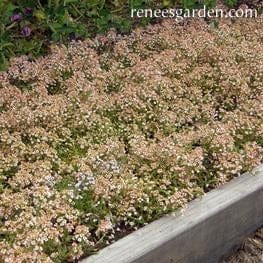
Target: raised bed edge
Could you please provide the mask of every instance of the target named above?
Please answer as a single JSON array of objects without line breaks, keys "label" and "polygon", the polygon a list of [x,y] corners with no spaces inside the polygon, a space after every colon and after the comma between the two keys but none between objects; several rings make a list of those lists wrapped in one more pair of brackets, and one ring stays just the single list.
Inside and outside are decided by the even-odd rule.
[{"label": "raised bed edge", "polygon": [[231,249],[263,224],[263,163],[250,173],[246,173],[224,185],[191,202],[185,210],[180,210],[174,215],[165,216],[138,230],[107,247],[103,249],[97,254],[82,260],[81,263],[211,263],[219,262],[222,256],[230,252]]}]

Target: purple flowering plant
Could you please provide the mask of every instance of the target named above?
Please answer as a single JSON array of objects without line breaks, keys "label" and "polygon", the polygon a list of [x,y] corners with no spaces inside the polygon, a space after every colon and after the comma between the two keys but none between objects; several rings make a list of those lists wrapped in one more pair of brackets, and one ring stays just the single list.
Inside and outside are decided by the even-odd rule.
[{"label": "purple flowering plant", "polygon": [[27,37],[29,37],[31,34],[31,28],[27,26],[26,26],[24,27],[23,27],[21,32],[22,36]]},{"label": "purple flowering plant", "polygon": [[10,17],[10,21],[13,22],[18,22],[22,20],[22,16],[18,13],[16,13],[11,16]]}]

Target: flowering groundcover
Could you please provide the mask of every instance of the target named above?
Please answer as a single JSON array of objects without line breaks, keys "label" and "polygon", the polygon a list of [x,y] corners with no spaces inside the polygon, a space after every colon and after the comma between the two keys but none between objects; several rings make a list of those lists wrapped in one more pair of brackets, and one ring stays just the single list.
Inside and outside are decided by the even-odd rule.
[{"label": "flowering groundcover", "polygon": [[61,46],[53,46],[51,55],[32,61],[26,57],[12,58],[9,70],[0,73],[0,262],[72,262],[91,254],[109,243],[167,213],[175,210],[200,195],[259,164],[262,160],[262,130],[263,37],[262,18],[247,20],[221,21],[218,28],[210,26],[202,20],[193,20],[187,25],[179,25],[173,21],[164,21],[160,24],[143,29],[135,29],[130,36],[119,37],[113,30],[107,36],[70,44],[68,48]]}]

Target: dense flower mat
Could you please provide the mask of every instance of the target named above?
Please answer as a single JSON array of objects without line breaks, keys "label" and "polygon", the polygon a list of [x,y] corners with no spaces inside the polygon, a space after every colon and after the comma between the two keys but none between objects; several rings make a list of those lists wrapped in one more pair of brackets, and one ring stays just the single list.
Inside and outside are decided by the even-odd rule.
[{"label": "dense flower mat", "polygon": [[112,31],[107,36],[72,44],[69,48],[54,46],[50,55],[35,61],[28,61],[26,57],[14,58],[8,71],[0,73],[0,262],[61,262],[74,261],[83,256],[88,255],[135,229],[183,205],[188,201],[246,171],[260,163],[262,155],[262,127],[263,39],[262,19],[253,20],[221,21],[217,29],[200,20],[191,22],[187,25],[179,25],[171,21],[143,29],[137,29],[130,36],[119,37]]}]

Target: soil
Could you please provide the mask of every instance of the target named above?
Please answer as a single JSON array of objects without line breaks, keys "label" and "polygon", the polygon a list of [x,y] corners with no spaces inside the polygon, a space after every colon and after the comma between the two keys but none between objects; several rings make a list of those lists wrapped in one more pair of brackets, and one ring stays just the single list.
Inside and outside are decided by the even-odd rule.
[{"label": "soil", "polygon": [[233,254],[226,259],[221,262],[224,263],[262,263],[263,261],[263,227],[257,231],[254,236],[249,238],[244,241],[242,245],[238,249],[233,252]]}]

